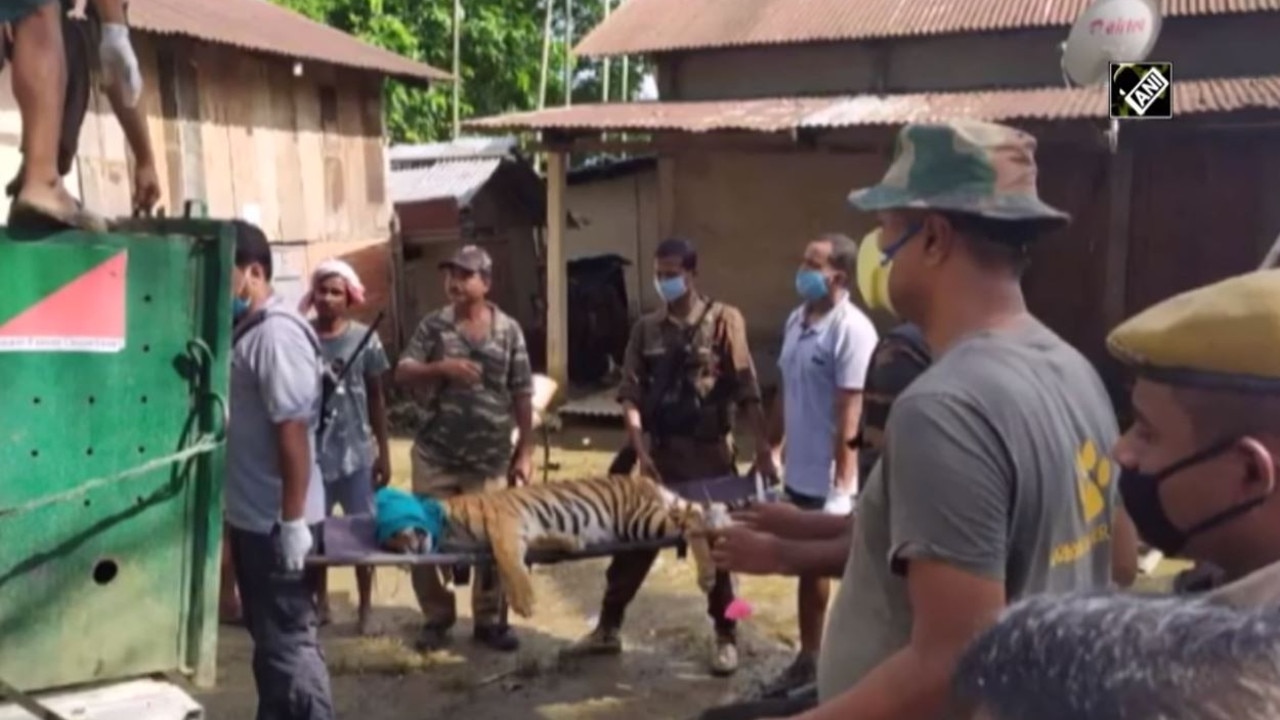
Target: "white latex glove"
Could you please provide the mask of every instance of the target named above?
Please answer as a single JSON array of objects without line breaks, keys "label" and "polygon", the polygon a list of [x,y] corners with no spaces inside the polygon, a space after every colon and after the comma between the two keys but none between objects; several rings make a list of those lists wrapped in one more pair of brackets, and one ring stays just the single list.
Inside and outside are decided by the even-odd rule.
[{"label": "white latex glove", "polygon": [[105,83],[109,87],[117,87],[126,106],[131,108],[136,106],[140,98],[143,85],[137,57],[129,39],[129,30],[126,25],[115,23],[104,23],[101,28],[101,42],[99,48],[100,62]]},{"label": "white latex glove", "polygon": [[856,492],[847,492],[833,488],[830,491],[823,509],[823,513],[840,516],[846,516],[852,513],[854,509]]},{"label": "white latex glove", "polygon": [[279,539],[284,570],[288,572],[299,572],[304,569],[306,557],[313,547],[313,540],[311,531],[304,517],[293,521],[281,522],[280,527]]}]

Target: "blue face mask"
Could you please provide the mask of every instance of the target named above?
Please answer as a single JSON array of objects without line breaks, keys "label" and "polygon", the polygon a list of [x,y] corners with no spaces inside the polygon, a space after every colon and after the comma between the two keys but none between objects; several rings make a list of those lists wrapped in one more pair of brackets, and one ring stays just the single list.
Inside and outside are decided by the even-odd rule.
[{"label": "blue face mask", "polygon": [[684,296],[687,292],[687,285],[683,276],[677,276],[668,278],[659,278],[655,277],[654,284],[659,295],[665,302],[670,303],[675,301]]},{"label": "blue face mask", "polygon": [[829,293],[826,278],[820,271],[809,269],[801,269],[796,273],[795,286],[798,294],[805,302],[814,302],[827,297]]},{"label": "blue face mask", "polygon": [[251,303],[247,299],[236,297],[232,301],[232,313],[234,322],[239,322],[251,308]]}]

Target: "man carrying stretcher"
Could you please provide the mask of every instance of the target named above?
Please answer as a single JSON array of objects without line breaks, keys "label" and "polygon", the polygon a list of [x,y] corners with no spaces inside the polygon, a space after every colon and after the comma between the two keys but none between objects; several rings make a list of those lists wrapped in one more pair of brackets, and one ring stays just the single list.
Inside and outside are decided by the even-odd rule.
[{"label": "man carrying stretcher", "polygon": [[[655,255],[655,286],[664,306],[640,319],[633,327],[625,355],[622,384],[618,397],[624,408],[626,427],[640,470],[669,485],[722,477],[736,473],[732,443],[732,413],[735,403],[745,414],[756,439],[756,469],[764,475],[776,476],[760,401],[760,390],[748,347],[744,318],[738,309],[699,294],[693,284],[697,271],[697,253],[690,241],[670,238],[659,245]],[[657,557],[657,550],[637,550],[616,554],[607,572],[607,584],[598,627],[570,649],[570,654],[587,655],[621,653],[620,630],[627,605],[632,601]],[[710,663],[713,674],[728,675],[737,670],[736,623],[724,615],[734,596],[729,574],[721,572],[709,597],[708,610],[717,631]]]}]

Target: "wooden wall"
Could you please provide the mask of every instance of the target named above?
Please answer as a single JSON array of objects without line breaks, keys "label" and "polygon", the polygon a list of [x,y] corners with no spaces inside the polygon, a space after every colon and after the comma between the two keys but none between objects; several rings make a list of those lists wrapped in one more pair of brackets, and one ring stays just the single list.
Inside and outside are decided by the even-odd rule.
[{"label": "wooden wall", "polygon": [[[144,78],[143,106],[146,113],[162,191],[161,207],[169,214],[181,213],[185,199],[203,199],[212,217],[241,217],[256,222],[276,244],[277,290],[291,299],[300,297],[312,267],[328,257],[342,257],[357,266],[371,298],[362,314],[371,319],[378,310],[394,310],[390,254],[391,212],[387,195],[380,76],[316,63],[303,63],[301,76],[294,76],[294,63],[230,47],[138,32],[132,36]],[[66,186],[91,207],[112,217],[130,213],[133,160],[123,133],[104,96],[95,90],[80,138],[78,161]],[[0,86],[0,186],[18,169],[21,124],[7,77]],[[383,339],[394,341],[394,321],[389,317]],[[8,200],[0,196],[0,213],[7,214]]]},{"label": "wooden wall", "polygon": [[[390,209],[387,201],[382,132],[381,83],[378,76],[304,62],[301,77],[294,76],[294,63],[221,46],[140,34],[134,39],[145,81],[143,103],[147,113],[167,208],[181,208],[184,199],[204,198],[213,217],[247,216],[257,221],[271,239],[309,242],[385,240],[389,232]],[[122,132],[100,93],[82,132],[80,155],[85,201],[111,214],[128,212],[130,161]]]},{"label": "wooden wall", "polygon": [[[1096,125],[1066,122],[1054,126],[1061,138],[1043,126],[1026,128],[1038,136],[1039,192],[1046,201],[1072,214],[1073,224],[1036,244],[1023,286],[1032,311],[1097,365],[1115,391],[1124,383],[1105,350],[1105,335],[1118,322],[1173,294],[1256,268],[1280,230],[1280,134],[1280,112],[1255,116],[1184,118],[1173,124],[1129,124],[1120,132],[1121,154],[1113,156],[1099,143]],[[785,315],[798,303],[791,280],[805,242],[820,232],[839,231],[859,239],[875,219],[850,209],[844,200],[849,190],[878,182],[889,160],[887,145],[880,152],[842,153],[686,152],[661,160],[673,166],[671,174],[659,173],[659,196],[673,198],[672,220],[659,231],[693,238],[700,248],[700,289],[743,310],[763,383],[775,381],[776,356]],[[1127,156],[1131,175],[1113,201],[1112,185]]]}]

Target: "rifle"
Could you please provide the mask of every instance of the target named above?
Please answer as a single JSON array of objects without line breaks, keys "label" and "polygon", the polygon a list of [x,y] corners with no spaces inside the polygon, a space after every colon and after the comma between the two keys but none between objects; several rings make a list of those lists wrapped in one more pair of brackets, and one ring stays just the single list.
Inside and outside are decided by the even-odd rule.
[{"label": "rifle", "polygon": [[661,437],[669,433],[661,420],[660,408],[665,404],[666,397],[676,383],[680,373],[684,371],[691,344],[693,339],[715,303],[709,298],[703,310],[697,319],[683,331],[681,344],[667,349],[658,362],[652,375],[652,383],[642,400],[641,415],[643,426],[653,437]]},{"label": "rifle", "polygon": [[378,326],[384,318],[385,313],[380,311],[350,355],[345,361],[338,375],[334,378],[331,372],[326,369],[322,392],[322,398],[319,421],[316,433],[317,448],[321,445],[326,431],[336,416],[337,412],[336,408],[331,407],[331,401],[337,390],[345,380],[355,361],[364,350],[372,338]]}]

